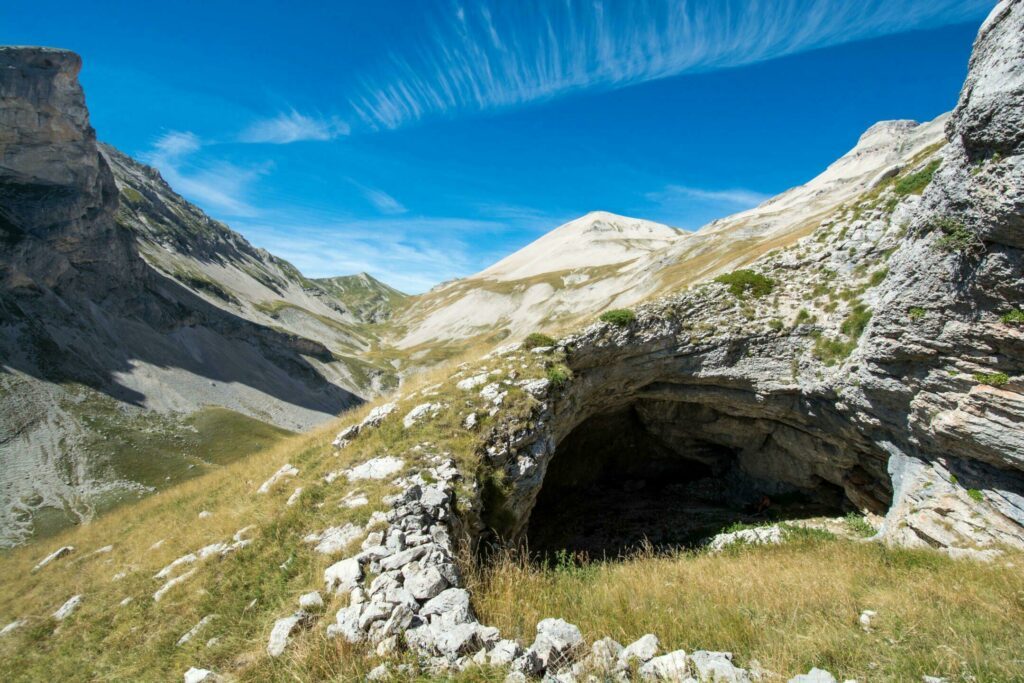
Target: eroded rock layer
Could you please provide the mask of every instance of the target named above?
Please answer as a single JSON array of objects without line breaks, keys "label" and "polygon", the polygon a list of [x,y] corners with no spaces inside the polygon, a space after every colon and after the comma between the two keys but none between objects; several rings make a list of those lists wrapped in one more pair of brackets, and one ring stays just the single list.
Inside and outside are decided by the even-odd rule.
[{"label": "eroded rock layer", "polygon": [[553,388],[529,422],[511,421],[493,439],[487,458],[504,471],[509,485],[501,500],[509,521],[502,535],[522,537],[549,470],[559,457],[570,457],[580,425],[631,413],[650,443],[619,452],[617,459],[663,457],[666,450],[680,459],[701,462],[737,482],[730,492],[751,496],[841,491],[844,506],[888,514],[882,536],[898,544],[967,547],[997,544],[1024,545],[1024,384],[1024,330],[1020,312],[1024,302],[1024,161],[1019,114],[1024,108],[1024,5],[1005,1],[995,10],[978,37],[967,83],[947,128],[948,145],[928,151],[823,221],[814,233],[788,249],[770,253],[739,278],[700,287],[640,308],[634,321],[598,324],[561,341],[573,379]]}]

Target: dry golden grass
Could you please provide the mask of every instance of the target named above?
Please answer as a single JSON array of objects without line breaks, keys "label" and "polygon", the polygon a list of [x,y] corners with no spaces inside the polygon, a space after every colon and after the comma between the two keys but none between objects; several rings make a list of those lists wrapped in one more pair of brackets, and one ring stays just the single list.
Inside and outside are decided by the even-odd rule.
[{"label": "dry golden grass", "polygon": [[[647,633],[656,633],[666,649],[733,651],[742,666],[755,658],[780,681],[816,666],[830,670],[839,680],[855,678],[861,681],[919,681],[922,675],[944,675],[953,680],[1024,681],[1024,575],[1019,568],[1024,557],[1015,554],[990,565],[951,560],[931,551],[910,551],[810,534],[778,547],[741,547],[718,555],[691,553],[668,557],[640,556],[625,562],[541,568],[515,555],[505,555],[474,575],[474,596],[483,620],[501,628],[503,633],[531,640],[537,620],[556,615],[579,625],[588,641],[609,635],[625,644]],[[859,613],[867,608],[879,612],[870,633],[858,625]]]},{"label": "dry golden grass", "polygon": [[[287,439],[270,448],[97,518],[91,523],[0,556],[0,626],[21,618],[27,624],[0,639],[0,681],[137,681],[179,680],[189,666],[202,666],[246,680],[354,680],[378,663],[373,658],[323,637],[329,617],[296,639],[286,656],[271,660],[264,651],[273,620],[296,611],[298,595],[322,587],[323,570],[339,558],[317,555],[302,539],[306,534],[349,522],[364,524],[373,510],[384,509],[381,497],[396,490],[389,482],[323,482],[324,475],[379,455],[396,454],[406,459],[405,473],[422,467],[415,445],[428,442],[449,453],[472,478],[479,463],[473,456],[489,418],[482,417],[483,430],[471,433],[460,426],[465,413],[479,397],[455,388],[454,367],[448,363],[418,377],[405,388],[398,410],[378,429],[368,430],[339,454],[329,445],[340,428],[362,419],[374,405],[366,405],[313,432]],[[256,524],[251,547],[196,563],[197,572],[156,603],[151,596],[164,583],[153,575],[173,560],[212,543],[229,541],[237,529]],[[447,406],[434,418],[404,430],[400,418],[414,406],[425,401],[441,401]],[[300,475],[279,483],[268,495],[256,494],[257,487],[286,462],[299,468]],[[85,596],[76,613],[59,625],[49,616],[75,593]],[[30,570],[44,556],[61,545],[74,545],[75,552],[35,573]],[[202,618],[212,614],[217,616],[194,640],[178,648],[176,641]],[[369,505],[354,509],[339,507],[340,500],[356,489],[368,495]],[[513,387],[506,401],[509,411],[521,410],[531,399]],[[297,504],[286,508],[285,501],[298,485],[305,489]],[[543,361],[536,361],[528,368],[537,376],[543,373]],[[110,553],[91,554],[108,543],[114,545]],[[340,605],[333,599],[325,610],[332,615]],[[213,513],[204,520],[197,515],[203,510]],[[207,648],[206,640],[216,637],[218,642]],[[112,580],[120,572],[128,573],[122,580]]]}]

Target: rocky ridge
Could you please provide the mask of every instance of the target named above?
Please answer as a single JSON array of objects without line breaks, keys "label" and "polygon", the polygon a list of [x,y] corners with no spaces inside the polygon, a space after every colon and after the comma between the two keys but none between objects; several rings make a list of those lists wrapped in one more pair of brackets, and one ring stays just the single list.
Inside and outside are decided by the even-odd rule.
[{"label": "rocky ridge", "polygon": [[[177,196],[154,171],[97,142],[77,79],[82,60],[71,51],[7,46],[0,51],[0,237],[5,247],[0,263],[0,347],[5,369],[0,375],[0,457],[5,464],[0,480],[0,546],[21,542],[43,518],[87,519],[95,508],[154,489],[157,469],[184,470],[208,464],[204,461],[160,463],[178,435],[196,431],[189,419],[213,404],[233,411],[235,423],[257,424],[265,433],[307,429],[395,383],[393,368],[376,366],[356,357],[374,343],[356,306],[346,307],[344,297],[303,278],[291,265],[260,251]],[[159,433],[160,451],[138,465],[111,457],[110,438],[144,441]],[[401,296],[391,289],[371,307],[378,318]],[[373,301],[371,282],[359,298]]]}]

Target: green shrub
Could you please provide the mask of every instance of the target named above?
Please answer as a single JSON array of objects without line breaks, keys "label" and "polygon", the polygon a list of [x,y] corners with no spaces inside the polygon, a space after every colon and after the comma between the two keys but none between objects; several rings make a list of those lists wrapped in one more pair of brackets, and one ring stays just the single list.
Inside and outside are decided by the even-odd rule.
[{"label": "green shrub", "polygon": [[935,242],[936,248],[948,253],[970,254],[980,250],[983,246],[977,235],[962,222],[956,219],[948,217],[940,217],[932,220],[929,225],[932,229],[939,230],[943,235]]},{"label": "green shrub", "polygon": [[816,339],[813,351],[814,355],[826,365],[830,367],[843,360],[851,354],[856,345],[855,341],[843,341],[835,339],[830,339],[819,335]]},{"label": "green shrub", "polygon": [[869,286],[872,287],[879,285],[887,277],[888,273],[888,268],[883,268],[872,273],[869,280]]},{"label": "green shrub", "polygon": [[920,195],[930,183],[936,171],[939,167],[941,163],[938,159],[930,163],[922,170],[908,175],[897,181],[894,187],[895,193],[900,196],[906,196],[911,194]]},{"label": "green shrub", "polygon": [[843,321],[840,328],[842,333],[854,340],[858,339],[863,332],[871,318],[872,312],[862,304],[857,304]]},{"label": "green shrub", "polygon": [[805,308],[801,308],[797,314],[794,322],[798,325],[801,324],[810,322],[814,321],[811,315]]},{"label": "green shrub", "polygon": [[1006,373],[998,372],[993,373],[975,373],[973,376],[976,381],[980,383],[995,387],[1003,386],[1009,382],[1009,378]]},{"label": "green shrub", "polygon": [[524,339],[524,345],[526,349],[531,349],[543,347],[550,347],[555,345],[556,341],[555,339],[547,335],[540,333],[532,333]]},{"label": "green shrub", "polygon": [[551,366],[547,371],[547,377],[552,384],[556,387],[562,386],[572,378],[572,372],[568,367],[563,364],[559,364]]},{"label": "green shrub", "polygon": [[970,498],[976,502],[983,502],[984,498],[983,494],[979,490],[975,489],[968,489],[967,494]]},{"label": "green shrub", "polygon": [[1024,324],[1024,311],[1019,309],[1015,309],[1001,316],[1001,321],[1008,324]]},{"label": "green shrub", "polygon": [[626,309],[612,309],[601,314],[599,320],[622,327],[627,326],[636,319],[636,315],[632,310]]},{"label": "green shrub", "polygon": [[918,307],[911,307],[908,311],[908,315],[912,321],[918,321],[922,319],[926,316],[927,312],[924,308]]},{"label": "green shrub", "polygon": [[772,279],[748,269],[741,269],[717,276],[715,282],[728,285],[730,293],[739,298],[743,298],[748,294],[756,298],[762,297],[770,294],[776,284]]},{"label": "green shrub", "polygon": [[774,331],[780,331],[784,328],[783,320],[776,318],[769,321],[769,328]]}]

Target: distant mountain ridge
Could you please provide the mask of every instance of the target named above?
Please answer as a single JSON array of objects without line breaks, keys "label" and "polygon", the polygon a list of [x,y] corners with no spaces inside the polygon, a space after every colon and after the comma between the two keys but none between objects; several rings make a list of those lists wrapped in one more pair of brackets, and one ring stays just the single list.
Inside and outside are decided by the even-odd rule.
[{"label": "distant mountain ridge", "polygon": [[771,250],[788,245],[809,234],[837,209],[903,169],[934,157],[944,144],[943,130],[948,114],[929,122],[887,121],[875,124],[860,137],[856,146],[814,179],[766,201],[755,208],[714,221],[692,233],[653,222],[602,212],[593,212],[557,228],[522,249],[477,274],[438,287],[413,299],[396,318],[392,344],[410,353],[412,359],[457,354],[463,349],[500,338],[523,336],[540,328],[550,332],[565,329],[607,308],[628,307],[656,295],[684,288],[701,280],[746,264]]}]

